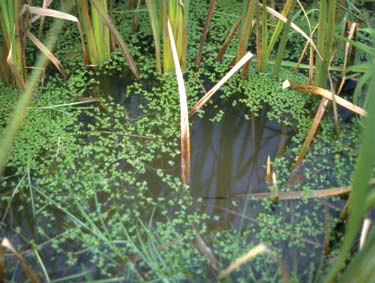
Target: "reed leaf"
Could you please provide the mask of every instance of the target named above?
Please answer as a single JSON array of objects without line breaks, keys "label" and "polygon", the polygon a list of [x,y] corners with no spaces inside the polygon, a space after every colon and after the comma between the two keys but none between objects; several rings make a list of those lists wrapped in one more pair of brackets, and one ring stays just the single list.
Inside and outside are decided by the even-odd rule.
[{"label": "reed leaf", "polygon": [[31,32],[27,31],[27,37],[37,46],[39,50],[45,54],[48,58],[55,66],[58,70],[63,76],[66,79],[68,76],[62,64],[61,63],[53,54],[39,39],[34,36]]},{"label": "reed leaf", "polygon": [[234,35],[234,34],[240,25],[241,23],[242,17],[239,17],[235,23],[234,23],[222,45],[222,46],[219,51],[217,56],[216,61],[221,61],[228,46],[232,39]]},{"label": "reed leaf", "polygon": [[[375,162],[375,152],[372,147],[375,143],[375,95],[368,95],[369,99],[369,103],[368,116],[364,120],[364,129],[358,157],[352,180],[352,189],[349,200],[348,199],[350,209],[344,238],[339,254],[334,265],[327,275],[325,279],[326,282],[333,282],[350,254],[352,246],[358,234],[359,229],[361,225],[363,217],[366,212],[366,208],[365,204],[369,194],[369,181],[371,177]],[[368,90],[367,89],[368,94],[374,93],[375,89],[375,63],[370,70],[372,76]],[[346,278],[342,277],[343,282],[348,282]],[[347,274],[345,275],[350,276],[350,268]],[[371,250],[367,250],[368,254]]]},{"label": "reed leaf", "polygon": [[94,6],[95,8],[98,12],[102,21],[108,28],[113,35],[115,40],[126,59],[127,62],[135,78],[139,78],[139,73],[133,58],[126,44],[123,40],[121,35],[112,22],[106,12],[101,10],[101,5],[99,0],[91,0],[91,2]]},{"label": "reed leaf", "polygon": [[[81,25],[77,17],[75,17],[75,16],[65,12],[52,9],[47,9],[28,5],[24,5],[20,14],[21,15],[25,14],[26,13],[34,14],[40,16],[47,16],[59,19],[71,21],[76,23],[80,36],[82,51],[85,59],[87,57],[87,53],[84,41],[83,33]],[[50,50],[48,47],[46,48]]]},{"label": "reed leaf", "polygon": [[189,121],[189,117],[187,101],[186,91],[180,64],[179,60],[176,46],[172,29],[169,18],[167,24],[169,36],[171,49],[172,53],[178,85],[179,96],[180,100],[180,121],[181,143],[181,177],[183,185],[189,185],[190,181],[190,140]]},{"label": "reed leaf", "polygon": [[[2,175],[3,171],[9,155],[13,147],[13,144],[26,116],[28,111],[28,107],[32,99],[32,95],[39,82],[42,73],[48,62],[48,58],[44,54],[40,54],[38,58],[36,63],[35,68],[31,74],[29,79],[26,84],[22,95],[17,102],[13,111],[11,114],[8,126],[4,129],[0,141],[0,175]],[[47,48],[51,50],[55,44],[61,31],[63,26],[63,22],[59,21],[55,21],[48,34],[46,44]],[[72,6],[72,1],[68,1],[65,6],[69,10]]]},{"label": "reed leaf", "polygon": [[21,19],[19,16],[22,6],[22,0],[17,0],[15,1],[0,1],[0,20],[2,28],[2,39],[3,37],[2,47],[0,52],[1,68],[1,72],[2,80],[8,84],[20,88],[24,88],[26,77],[26,66],[24,53],[25,47],[25,38],[22,32],[23,28]]},{"label": "reed leaf", "polygon": [[215,93],[227,80],[245,64],[254,56],[251,52],[247,52],[244,56],[222,79],[204,95],[190,110],[190,115],[194,115]]},{"label": "reed leaf", "polygon": [[[291,22],[290,27],[292,28],[298,33],[306,39],[316,52],[319,58],[323,59],[323,57],[321,53],[318,49],[311,37],[310,37],[299,27],[295,24],[296,23]],[[267,7],[265,8],[268,13],[274,16],[280,20],[285,23],[287,22],[287,18],[279,13],[275,10],[269,7]],[[258,2],[259,7],[263,7],[262,3]]]},{"label": "reed leaf", "polygon": [[157,72],[160,73],[162,72],[161,61],[161,46],[160,42],[161,38],[160,31],[160,27],[158,15],[158,6],[156,0],[146,0],[146,4],[150,20],[151,27],[154,40],[155,49],[156,67]]},{"label": "reed leaf", "polygon": [[203,48],[204,43],[205,43],[208,31],[209,24],[212,18],[213,13],[216,5],[216,0],[211,0],[210,3],[208,13],[204,26],[203,31],[201,37],[200,44],[199,46],[197,55],[195,59],[195,67],[196,71],[198,69],[201,62],[201,60]]},{"label": "reed leaf", "polygon": [[323,96],[323,97],[328,99],[332,101],[335,99],[336,103],[340,105],[353,112],[362,116],[367,116],[367,112],[363,109],[361,107],[357,106],[341,97],[340,97],[325,89],[311,85],[304,85],[295,83],[288,80],[287,80],[283,82],[283,88],[287,88],[289,87],[295,90],[297,90],[301,92],[310,93]]}]

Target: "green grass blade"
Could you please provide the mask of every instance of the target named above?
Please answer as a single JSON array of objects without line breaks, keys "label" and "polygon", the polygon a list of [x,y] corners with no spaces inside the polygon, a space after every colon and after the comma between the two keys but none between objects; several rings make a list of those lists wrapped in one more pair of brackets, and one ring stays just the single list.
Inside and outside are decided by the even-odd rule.
[{"label": "green grass blade", "polygon": [[155,49],[156,69],[158,73],[162,73],[161,62],[161,55],[160,34],[160,28],[158,14],[158,9],[157,5],[156,0],[146,0],[146,4],[149,15],[154,41]]},{"label": "green grass blade", "polygon": [[369,191],[369,182],[375,161],[375,152],[373,147],[375,143],[375,95],[369,95],[375,93],[375,64],[373,64],[370,71],[372,76],[368,90],[369,101],[368,116],[364,121],[365,126],[356,166],[353,177],[352,184],[353,189],[350,195],[349,202],[352,208],[351,208],[346,226],[346,231],[340,253],[334,265],[326,277],[326,282],[333,282],[337,274],[344,264],[350,253],[353,243],[357,236],[366,209],[365,205]]}]

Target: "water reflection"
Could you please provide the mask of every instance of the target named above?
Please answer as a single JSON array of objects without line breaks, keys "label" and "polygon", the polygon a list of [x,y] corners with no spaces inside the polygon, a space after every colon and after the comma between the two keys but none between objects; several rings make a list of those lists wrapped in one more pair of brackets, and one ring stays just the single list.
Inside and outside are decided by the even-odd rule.
[{"label": "water reflection", "polygon": [[282,127],[276,123],[267,119],[267,113],[269,109],[265,107],[258,117],[252,116],[250,120],[245,119],[246,109],[237,105],[235,109],[229,102],[219,107],[225,112],[221,122],[211,122],[209,118],[214,110],[207,110],[203,119],[195,118],[193,122],[191,137],[191,163],[191,188],[193,197],[201,197],[206,200],[205,212],[211,214],[218,214],[216,205],[228,207],[231,198],[235,195],[269,190],[265,181],[267,155],[274,159],[285,143],[290,137]]}]

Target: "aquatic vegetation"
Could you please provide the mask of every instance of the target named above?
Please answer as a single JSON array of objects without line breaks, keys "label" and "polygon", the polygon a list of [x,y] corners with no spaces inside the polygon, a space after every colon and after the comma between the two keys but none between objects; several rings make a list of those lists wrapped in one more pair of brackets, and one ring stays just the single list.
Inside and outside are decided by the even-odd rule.
[{"label": "aquatic vegetation", "polygon": [[[147,1],[134,9],[132,1],[114,4],[112,20],[104,11],[95,19],[106,26],[116,25],[118,33],[128,44],[121,46],[134,56],[134,65],[117,50],[107,55],[98,68],[85,68],[77,42],[78,30],[70,23],[60,28],[66,37],[52,39],[58,43],[56,53],[67,67],[67,81],[48,69],[44,85],[37,86],[43,69],[34,70],[24,92],[1,85],[0,122],[4,129],[10,123],[1,141],[0,165],[6,170],[0,180],[1,232],[22,256],[16,257],[2,241],[0,257],[5,256],[5,274],[0,279],[22,282],[32,278],[18,262],[28,262],[38,281],[116,281],[215,282],[219,279],[237,282],[320,282],[325,278],[329,282],[358,276],[356,270],[368,256],[365,251],[359,253],[347,266],[343,265],[357,235],[361,217],[374,205],[374,197],[368,182],[374,175],[371,125],[374,111],[370,93],[373,87],[373,48],[364,35],[359,40],[338,35],[334,27],[338,27],[329,14],[335,11],[334,1],[321,1],[321,12],[312,8],[305,11],[292,0],[271,10],[266,1],[222,1],[218,0],[208,27],[199,70],[191,70],[190,65],[196,56],[208,7],[208,2],[174,1],[168,8],[165,1]],[[199,110],[193,119],[185,120],[185,127],[220,124],[229,123],[225,128],[215,127],[219,138],[240,133],[239,127],[247,128],[238,139],[255,139],[239,160],[247,165],[253,158],[257,164],[255,173],[265,177],[267,154],[272,156],[270,181],[264,181],[259,188],[250,181],[242,188],[227,188],[223,194],[194,195],[194,178],[188,188],[188,177],[180,175],[181,147],[179,85],[183,81],[186,88],[186,109],[192,108],[229,71],[228,67],[241,50],[258,51],[257,56],[240,74],[233,74]],[[330,70],[360,78],[354,97],[348,92],[346,100],[354,100],[368,111],[368,118],[359,118],[338,107],[336,115],[329,111],[321,121],[308,151],[303,143],[320,101],[318,97],[281,87],[284,80],[304,85],[313,83],[311,56],[302,56],[305,43],[314,51],[314,41],[322,58],[316,55],[315,84],[325,89]],[[161,49],[167,59],[166,35],[159,25],[168,13],[174,27],[189,27],[189,33],[174,34],[180,41],[180,59],[185,70],[179,74],[179,83],[174,73],[166,72],[172,61],[165,64],[161,75]],[[310,197],[315,190],[342,187],[352,191],[348,203],[352,205],[343,243],[339,226],[343,223],[338,214],[346,204],[345,196],[334,196],[329,199]],[[240,24],[246,38],[237,34],[225,48],[221,62],[217,62],[217,54],[230,29],[242,14],[252,14],[255,21],[255,38],[251,38],[250,22]],[[199,151],[193,164],[204,174],[223,174],[223,180],[233,173],[233,161],[228,161],[217,170],[210,170],[206,155]],[[218,157],[225,151],[235,149],[237,143],[215,148],[209,142],[195,147],[205,147]],[[348,66],[330,66],[335,43],[340,44],[341,54],[335,63],[347,62]],[[348,44],[357,47],[358,54],[354,65],[349,63]],[[305,149],[305,157],[293,168],[295,157]],[[373,35],[372,28],[361,28],[357,34]],[[275,137],[262,134],[267,130],[277,136],[278,144],[268,142]],[[297,72],[289,66],[300,66],[297,56],[306,64]],[[266,188],[269,196],[260,198],[258,192]],[[234,112],[235,120],[225,120],[229,111]],[[240,166],[236,175],[244,174],[246,166]],[[356,11],[354,5],[338,12]],[[44,67],[47,61],[44,57],[37,66]],[[280,196],[296,193],[291,200]],[[139,79],[130,75],[139,69]],[[284,19],[274,11],[283,10]],[[332,259],[339,259],[334,266],[329,265]],[[270,66],[275,66],[273,74],[268,73]],[[335,135],[339,124],[340,139]],[[374,247],[367,243],[368,251]],[[267,47],[260,53],[260,46]],[[371,262],[365,268],[371,270]]]}]

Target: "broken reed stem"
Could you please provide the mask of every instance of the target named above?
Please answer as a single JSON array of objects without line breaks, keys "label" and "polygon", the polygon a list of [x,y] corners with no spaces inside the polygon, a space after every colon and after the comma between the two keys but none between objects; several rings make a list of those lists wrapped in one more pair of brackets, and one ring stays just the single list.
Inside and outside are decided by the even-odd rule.
[{"label": "broken reed stem", "polygon": [[190,110],[190,116],[194,115],[215,93],[232,75],[236,72],[249,60],[254,56],[251,52],[247,52],[241,59],[221,80],[204,95]]},{"label": "broken reed stem", "polygon": [[331,92],[322,88],[311,85],[305,85],[294,83],[288,80],[287,80],[283,82],[283,88],[287,88],[289,87],[292,89],[307,93],[311,93],[313,94],[320,95],[323,97],[332,101],[335,100],[337,104],[338,104],[353,112],[362,116],[367,116],[367,112],[363,109],[361,107],[357,106],[350,102],[336,95],[335,95]]}]

